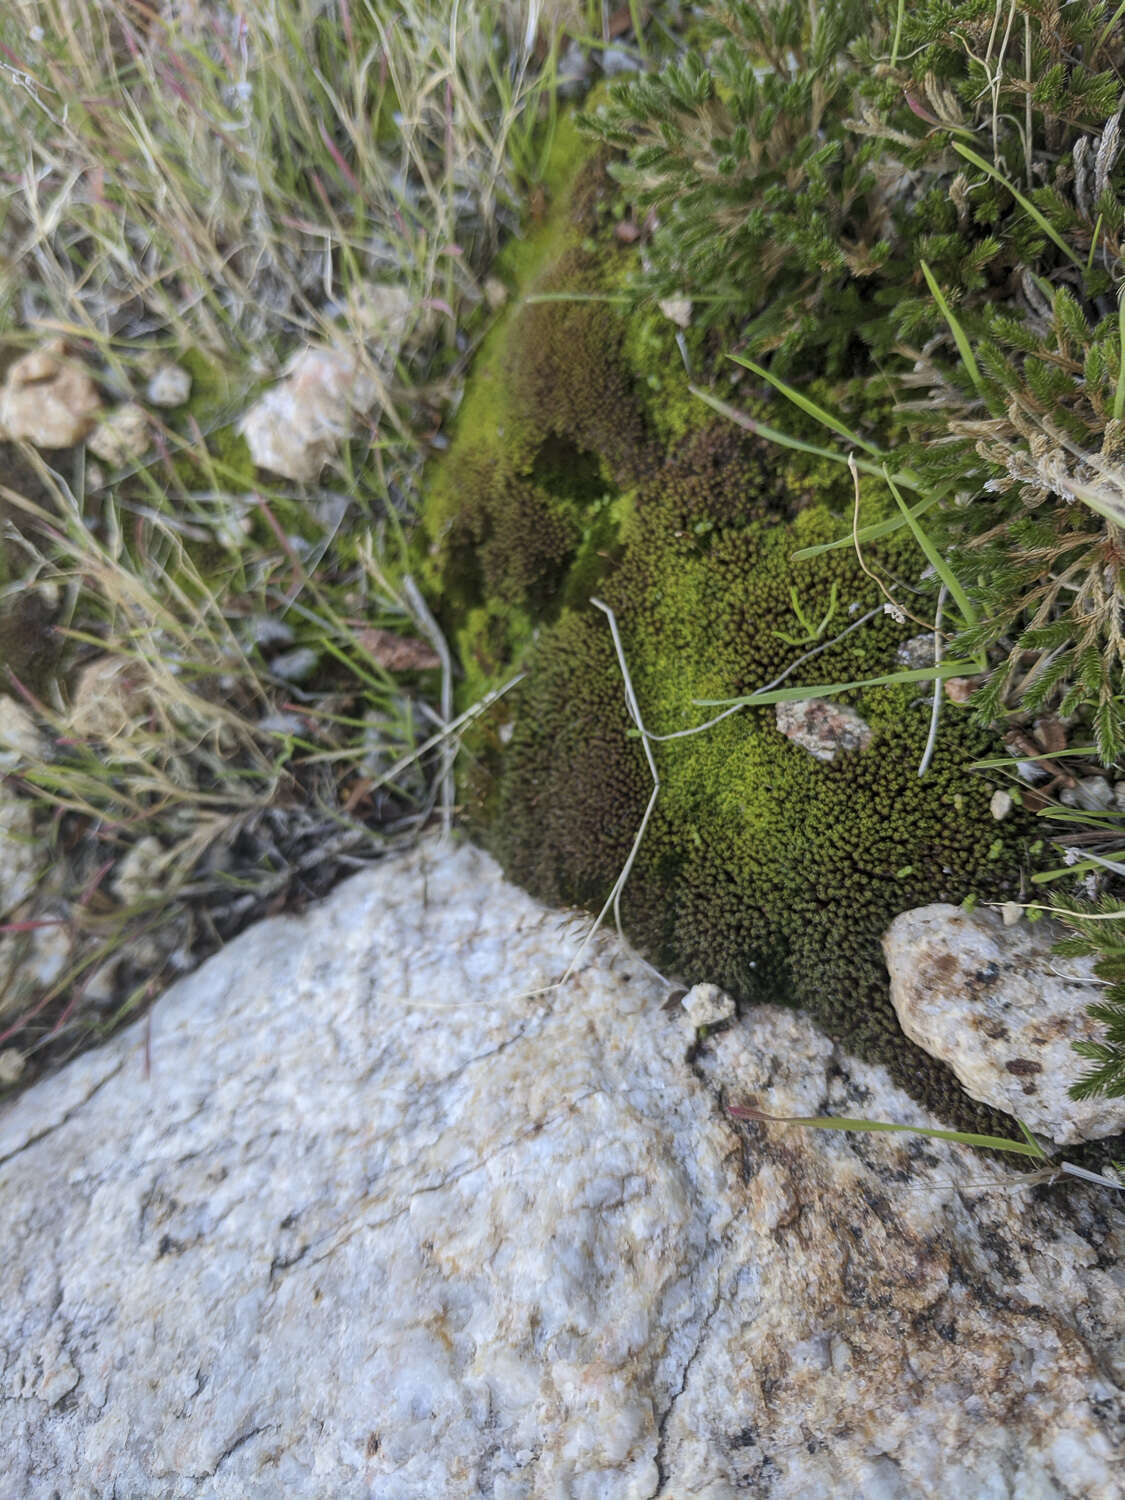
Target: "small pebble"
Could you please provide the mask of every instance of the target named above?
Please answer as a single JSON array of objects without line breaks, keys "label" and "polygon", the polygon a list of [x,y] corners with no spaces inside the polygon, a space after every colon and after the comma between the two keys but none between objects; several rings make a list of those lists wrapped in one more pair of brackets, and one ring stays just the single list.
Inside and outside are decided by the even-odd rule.
[{"label": "small pebble", "polygon": [[301,735],[304,731],[304,727],[299,719],[295,715],[284,713],[272,713],[262,717],[258,722],[257,726],[258,730],[264,733],[287,735]]},{"label": "small pebble", "polygon": [[1082,778],[1074,789],[1076,799],[1074,805],[1086,811],[1106,811],[1114,802],[1114,792],[1112,786],[1104,776],[1096,775]]},{"label": "small pebble", "polygon": [[120,468],[139,459],[149,447],[149,426],[147,414],[137,403],[129,402],[117,408],[96,427],[87,440],[88,450],[111,467]]},{"label": "small pebble", "polygon": [[272,616],[262,615],[251,616],[247,623],[247,633],[251,641],[261,648],[266,649],[291,645],[294,639],[294,630],[285,622]]},{"label": "small pebble", "polygon": [[945,692],[950,701],[959,705],[964,705],[968,703],[978,684],[978,678],[948,678],[945,683]]},{"label": "small pebble", "polygon": [[896,650],[896,658],[901,665],[910,669],[920,669],[932,666],[934,662],[934,637],[932,633],[918,634],[899,644]]},{"label": "small pebble", "polygon": [[21,1052],[14,1048],[6,1048],[0,1052],[0,1087],[10,1087],[18,1081],[24,1070],[26,1063],[26,1058]]},{"label": "small pebble", "polygon": [[700,983],[691,988],[681,1002],[694,1027],[712,1026],[732,1018],[736,1012],[736,1006],[732,997],[714,983]]},{"label": "small pebble", "polygon": [[1016,766],[1016,772],[1020,779],[1029,784],[1034,784],[1045,779],[1050,774],[1042,765],[1035,761],[1029,760],[1020,760]]},{"label": "small pebble", "polygon": [[488,276],[485,281],[483,288],[486,304],[490,310],[495,311],[502,307],[506,304],[509,295],[507,286],[498,276]]},{"label": "small pebble", "polygon": [[1022,907],[1014,901],[1007,901],[1001,904],[1000,909],[1002,920],[1005,927],[1010,927],[1019,923],[1023,914]]},{"label": "small pebble", "polygon": [[192,383],[192,377],[188,371],[177,365],[168,363],[159,366],[150,377],[146,387],[146,398],[150,404],[163,408],[171,408],[183,405],[189,399]]},{"label": "small pebble", "polygon": [[1013,800],[1010,794],[1003,790],[997,790],[993,795],[990,802],[990,810],[994,820],[1003,820],[1011,811],[1013,804]]},{"label": "small pebble", "polygon": [[641,64],[639,58],[620,48],[611,47],[605,49],[598,55],[603,71],[607,77],[614,77],[629,72],[639,71]]},{"label": "small pebble", "polygon": [[657,304],[663,315],[682,329],[690,328],[692,315],[692,303],[690,299],[683,297],[661,299]]}]

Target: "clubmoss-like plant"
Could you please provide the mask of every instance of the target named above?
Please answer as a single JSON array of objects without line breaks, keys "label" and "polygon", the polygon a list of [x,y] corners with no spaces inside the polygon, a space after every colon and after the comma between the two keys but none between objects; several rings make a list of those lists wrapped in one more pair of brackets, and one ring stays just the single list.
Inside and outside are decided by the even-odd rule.
[{"label": "clubmoss-like plant", "polygon": [[1100,1096],[1115,1098],[1125,1097],[1125,925],[1125,903],[1108,896],[1095,907],[1084,910],[1069,903],[1065,919],[1073,932],[1057,946],[1061,956],[1095,956],[1095,973],[1106,985],[1099,999],[1089,1007],[1089,1014],[1104,1025],[1105,1033],[1101,1040],[1076,1043],[1075,1050],[1089,1063],[1085,1075],[1070,1091],[1073,1098],[1084,1099]]},{"label": "clubmoss-like plant", "polygon": [[881,442],[897,421],[896,460],[914,470],[918,492],[935,504],[926,523],[960,577],[982,623],[953,649],[991,651],[990,681],[975,705],[982,719],[1051,707],[1084,716],[1107,765],[1124,751],[1120,559],[1125,473],[1120,460],[1125,374],[1114,287],[1120,278],[1123,223],[1119,67],[1125,55],[1123,17],[1091,2],[1046,7],[1037,1],[852,5],[848,0],[710,0],[692,49],[651,76],[622,82],[584,118],[589,129],[624,152],[614,172],[652,228],[636,293],[697,298],[697,316],[721,325],[730,345],[798,385],[828,377],[827,404],[852,419],[858,398],[867,411],[882,393]]}]

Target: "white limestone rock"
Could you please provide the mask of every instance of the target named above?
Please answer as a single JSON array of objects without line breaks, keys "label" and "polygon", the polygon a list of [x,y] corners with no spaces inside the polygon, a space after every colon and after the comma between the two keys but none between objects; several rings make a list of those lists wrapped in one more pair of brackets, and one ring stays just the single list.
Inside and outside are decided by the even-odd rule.
[{"label": "white limestone rock", "polygon": [[863,1137],[733,1122],[727,1099],[782,1113],[922,1118],[880,1069],[851,1063],[797,1014],[766,1007],[699,1044],[665,1003],[667,990],[615,942],[596,944],[565,990],[542,992],[574,953],[573,927],[505,884],[485,855],[428,847],[352,878],[315,909],[255,926],[172,990],[131,1030],[0,1108],[0,1348],[0,1497],[102,1500],[107,1496],[418,1500],[765,1496],[772,1500],[941,1500],[950,1495],[1120,1500],[1125,1303],[1118,1269],[1124,1224],[1115,1204],[1089,1186],[1010,1194],[1003,1169],[957,1146],[903,1137]]},{"label": "white limestone rock", "polygon": [[691,326],[693,310],[693,305],[691,299],[684,297],[673,297],[659,300],[658,306],[662,314],[681,329],[686,329]]},{"label": "white limestone rock", "polygon": [[357,414],[370,410],[378,395],[378,386],[359,354],[340,347],[307,347],[294,357],[280,382],[269,389],[241,419],[237,428],[245,437],[254,463],[283,477],[302,482],[314,482],[353,428]]},{"label": "white limestone rock", "polygon": [[113,468],[121,468],[138,460],[150,447],[150,426],[148,414],[137,402],[127,402],[116,408],[101,421],[89,436],[87,446],[90,452]]},{"label": "white limestone rock", "polygon": [[[6,793],[0,780],[0,1033],[25,1011],[60,974],[70,954],[71,940],[66,926],[46,916],[53,873],[51,852],[44,837],[37,837],[32,802]],[[11,1083],[18,1053],[0,1051],[0,1087]],[[4,1494],[0,1479],[0,1498]]]},{"label": "white limestone rock", "polygon": [[64,340],[52,340],[42,348],[32,351],[15,361],[8,370],[0,394],[0,431],[12,439],[25,441],[47,450],[69,447],[81,441],[93,428],[100,405],[99,394],[90,375],[68,352]]},{"label": "white limestone rock", "polygon": [[7,793],[0,782],[0,923],[11,916],[27,899],[35,887],[44,862],[43,852],[36,846],[32,808],[29,801]]},{"label": "white limestone rock", "polygon": [[39,759],[45,753],[46,741],[28,710],[17,700],[7,694],[0,693],[0,775],[16,769],[19,765]]},{"label": "white limestone rock", "polygon": [[683,996],[682,1005],[694,1027],[718,1025],[734,1017],[736,1013],[736,1004],[732,997],[715,984],[703,983],[694,986]]},{"label": "white limestone rock", "polygon": [[8,1047],[0,1050],[0,1089],[11,1087],[21,1078],[26,1066],[26,1057],[17,1049]]},{"label": "white limestone rock", "polygon": [[111,741],[126,733],[131,724],[151,711],[151,703],[138,682],[136,670],[127,659],[106,654],[94,657],[81,668],[77,674],[65,721],[68,734],[73,739]]},{"label": "white limestone rock", "polygon": [[190,372],[178,365],[171,363],[162,363],[151,373],[146,386],[146,399],[151,405],[161,408],[174,408],[185,404],[191,395],[192,379]]},{"label": "white limestone rock", "polygon": [[891,981],[891,998],[904,1033],[933,1056],[947,1062],[971,1097],[1019,1117],[1035,1132],[1063,1145],[1125,1132],[1125,1100],[1073,1101],[1066,1092],[1086,1069],[1071,1045],[1076,1040],[1101,1040],[1102,1029],[1085,1010],[1099,992],[1091,958],[1061,959],[1050,950],[1064,933],[1056,922],[1009,924],[1005,914],[938,903],[897,916],[884,937],[884,950]]},{"label": "white limestone rock", "polygon": [[854,709],[829,699],[809,699],[800,701],[777,703],[776,708],[776,724],[782,734],[823,762],[832,762],[839,752],[863,751],[870,744],[872,732],[864,719]]}]

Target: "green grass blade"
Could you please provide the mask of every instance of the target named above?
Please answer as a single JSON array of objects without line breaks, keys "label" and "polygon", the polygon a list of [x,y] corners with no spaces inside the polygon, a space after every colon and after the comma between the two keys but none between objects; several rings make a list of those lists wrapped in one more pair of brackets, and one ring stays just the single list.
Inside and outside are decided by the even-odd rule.
[{"label": "green grass blade", "polygon": [[[816,557],[828,551],[853,546],[855,541],[864,542],[876,540],[902,529],[909,522],[901,513],[882,521],[861,527],[854,535],[850,533],[833,541],[817,544],[797,550],[791,555],[794,561]],[[937,502],[937,496],[928,496],[910,509],[910,515],[916,518],[922,515]],[[901,484],[903,475],[894,476]]]},{"label": "green grass blade", "polygon": [[978,760],[970,763],[966,769],[974,770],[1009,769],[1027,763],[1035,763],[1039,761],[1048,761],[1070,757],[1088,758],[1097,754],[1095,746],[1088,745],[1072,747],[1039,755],[1018,755]]},{"label": "green grass blade", "polygon": [[[689,391],[713,409],[745,430],[791,449],[829,459],[846,467],[849,457],[835,450],[806,442],[749,416],[697,385],[689,384]],[[856,465],[861,472],[882,478],[883,465],[877,465],[866,459],[855,459]],[[896,481],[914,490],[920,487],[918,476],[908,470],[896,473]],[[825,548],[851,543],[850,536],[842,543],[825,544]],[[889,529],[896,529],[900,523],[895,521]]]},{"label": "green grass blade", "polygon": [[739,355],[729,355],[732,360],[768,382],[796,406],[818,422],[875,457],[881,457],[883,452],[878,446],[862,438],[847,427],[841,419],[749,358]]},{"label": "green grass blade", "polygon": [[1061,237],[1034,203],[1025,196],[991,163],[960,141],[954,140],[951,144],[960,155],[991,177],[1008,191],[1072,263],[1082,269],[1082,261]]},{"label": "green grass blade", "polygon": [[920,265],[930,291],[952,334],[963,364],[976,390],[983,396],[984,392],[983,380],[965,332],[941,290],[927,263],[923,260]]},{"label": "green grass blade", "polygon": [[1019,1117],[1016,1117],[1016,1122],[1029,1145],[1038,1156],[1045,1161],[1049,1161],[1050,1159],[1046,1152],[1035,1138],[1026,1125]]},{"label": "green grass blade", "polygon": [[[885,470],[885,476],[903,516],[923,552],[956,602],[967,625],[974,626],[978,623],[976,614],[961,584],[926,532],[907,506],[892,476]],[[983,670],[984,663],[977,670]]]},{"label": "green grass blade", "polygon": [[902,683],[927,682],[954,677],[976,675],[976,663],[945,661],[933,667],[911,669],[871,679],[765,691],[742,697],[722,700],[692,700],[697,707],[751,707],[823,698],[847,691]]},{"label": "green grass blade", "polygon": [[731,1105],[729,1110],[735,1117],[770,1123],[780,1123],[857,1133],[900,1133],[920,1135],[985,1149],[998,1150],[1044,1159],[1044,1153],[1037,1143],[968,1132],[842,1117],[781,1117],[769,1115],[757,1110]]}]

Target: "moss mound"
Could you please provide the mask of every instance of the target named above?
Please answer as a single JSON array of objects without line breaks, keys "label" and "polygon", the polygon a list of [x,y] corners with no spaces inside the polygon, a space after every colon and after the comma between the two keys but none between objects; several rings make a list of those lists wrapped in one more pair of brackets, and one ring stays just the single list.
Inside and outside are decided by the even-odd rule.
[{"label": "moss mound", "polygon": [[[463,791],[472,825],[512,878],[548,902],[600,907],[629,853],[653,786],[626,712],[623,682],[606,617],[588,604],[595,592],[614,609],[646,728],[664,734],[700,724],[710,713],[692,700],[732,698],[767,686],[815,644],[834,640],[786,683],[850,682],[896,671],[896,647],[918,629],[883,614],[834,641],[883,597],[849,546],[795,562],[794,552],[847,530],[833,506],[810,494],[802,461],[687,402],[674,326],[648,324],[640,340],[612,301],[588,300],[619,285],[626,255],[612,234],[612,192],[599,161],[588,163],[539,232],[552,244],[532,292],[575,290],[583,301],[524,301],[511,308],[488,342],[431,496],[431,581],[467,667],[466,702],[522,666],[528,676],[473,739]],[[720,982],[743,1000],[800,1004],[860,1056],[884,1062],[916,1098],[965,1128],[1001,1130],[1003,1119],[967,1099],[951,1074],[903,1038],[889,1000],[879,938],[897,912],[926,902],[1016,897],[1038,850],[1033,820],[1018,812],[998,824],[988,810],[994,786],[966,764],[995,748],[960,710],[946,706],[929,774],[917,775],[931,717],[929,685],[898,684],[842,694],[873,730],[869,746],[823,763],[779,732],[774,707],[739,711],[705,732],[655,746],[662,791],[621,902],[626,932],[666,972]],[[908,601],[925,562],[901,532],[864,554]]]}]

